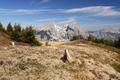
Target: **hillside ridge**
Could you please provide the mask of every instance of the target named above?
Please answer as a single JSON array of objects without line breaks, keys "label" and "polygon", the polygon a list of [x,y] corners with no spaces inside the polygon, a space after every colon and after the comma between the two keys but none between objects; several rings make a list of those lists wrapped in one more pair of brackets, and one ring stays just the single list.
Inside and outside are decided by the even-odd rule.
[{"label": "hillside ridge", "polygon": [[[119,55],[118,53],[102,48],[87,44],[81,43],[73,45],[63,44],[65,45],[48,46],[34,47],[26,46],[17,46],[16,48],[12,48],[8,47],[5,49],[0,50],[0,65],[4,65],[5,66],[0,66],[1,74],[3,75],[0,75],[0,79],[25,80],[30,80],[28,79],[35,80],[59,80],[111,80],[109,79],[119,80],[120,78],[120,73],[115,70],[111,65],[115,63],[120,63],[117,59]],[[61,58],[63,55],[66,48],[69,51],[70,55],[73,60],[71,63],[67,62],[64,63],[61,59]]]}]

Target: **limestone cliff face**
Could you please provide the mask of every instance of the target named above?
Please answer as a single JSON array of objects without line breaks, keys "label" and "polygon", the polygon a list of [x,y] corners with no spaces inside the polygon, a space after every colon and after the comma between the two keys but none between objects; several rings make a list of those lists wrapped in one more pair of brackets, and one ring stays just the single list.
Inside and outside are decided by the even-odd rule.
[{"label": "limestone cliff face", "polygon": [[108,40],[118,40],[120,37],[120,28],[118,27],[112,27],[108,28],[105,28],[98,31],[89,32],[90,35],[100,39],[101,38]]},{"label": "limestone cliff face", "polygon": [[65,24],[62,26],[60,26],[53,22],[49,22],[49,23],[42,25],[36,28],[37,33],[37,37],[38,35],[40,39],[43,40],[58,41],[63,41],[70,40],[73,36],[77,36],[82,35],[86,38],[86,37],[88,34],[88,32],[84,29],[79,27],[77,23],[76,22],[72,22],[67,24]]},{"label": "limestone cliff face", "polygon": [[38,25],[35,29],[37,32],[37,36],[39,37],[36,37],[40,40],[44,40],[55,41],[63,41],[70,40],[73,36],[77,36],[81,37],[81,35],[83,39],[89,38],[88,37],[89,35],[99,39],[102,38],[108,40],[118,40],[119,37],[120,39],[120,29],[119,27],[115,28],[117,27],[113,27],[102,29],[98,31],[88,31],[84,28],[79,26],[76,21],[71,21],[73,22],[67,23],[61,26],[54,22],[50,22],[46,24],[39,26]]}]

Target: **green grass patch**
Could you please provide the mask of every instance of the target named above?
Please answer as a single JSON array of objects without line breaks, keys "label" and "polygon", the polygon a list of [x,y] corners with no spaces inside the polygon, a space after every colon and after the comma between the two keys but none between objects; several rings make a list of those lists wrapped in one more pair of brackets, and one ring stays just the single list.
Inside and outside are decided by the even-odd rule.
[{"label": "green grass patch", "polygon": [[83,43],[92,45],[106,49],[110,51],[116,52],[120,54],[120,49],[110,46],[100,43],[95,43],[91,41],[82,41]]},{"label": "green grass patch", "polygon": [[111,65],[116,71],[120,72],[120,64],[116,63],[115,63]]}]

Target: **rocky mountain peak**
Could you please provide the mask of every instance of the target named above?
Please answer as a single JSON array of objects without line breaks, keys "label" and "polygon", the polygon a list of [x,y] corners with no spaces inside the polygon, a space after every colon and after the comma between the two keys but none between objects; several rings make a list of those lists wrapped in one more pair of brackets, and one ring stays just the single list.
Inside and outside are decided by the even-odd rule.
[{"label": "rocky mountain peak", "polygon": [[[46,24],[44,24],[37,28],[40,28],[38,29],[37,30],[37,35],[44,36],[48,35],[47,36],[49,35],[49,40],[59,40],[57,41],[61,40],[64,41],[62,40],[67,40],[73,38],[71,37],[80,35],[80,32],[84,33],[84,30],[79,28],[78,24],[76,23],[78,22],[72,21],[74,22],[67,23],[62,26],[61,26],[54,22],[49,22]],[[44,30],[44,35],[43,33]]]},{"label": "rocky mountain peak", "polygon": [[61,26],[54,22],[49,22],[45,24],[41,25],[36,28],[37,33],[37,37],[38,35],[40,39],[54,41],[64,41],[69,40],[73,38],[73,36],[78,36],[82,37],[81,36],[85,39],[90,35],[96,38],[102,38],[108,40],[117,40],[120,36],[120,28],[118,27],[111,27],[102,29],[98,31],[96,31],[88,32],[84,27],[80,27],[77,23],[76,21],[72,21],[68,23],[66,23]]},{"label": "rocky mountain peak", "polygon": [[101,32],[105,32],[116,33],[120,33],[120,27],[107,27],[109,28],[105,28],[100,30]]}]

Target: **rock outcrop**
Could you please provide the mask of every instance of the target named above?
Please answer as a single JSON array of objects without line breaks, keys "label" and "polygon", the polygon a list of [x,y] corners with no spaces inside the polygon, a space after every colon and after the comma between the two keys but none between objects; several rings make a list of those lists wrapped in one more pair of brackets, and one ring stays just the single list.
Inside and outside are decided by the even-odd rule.
[{"label": "rock outcrop", "polygon": [[87,39],[89,35],[99,39],[104,38],[102,39],[109,40],[118,40],[120,37],[120,29],[118,28],[109,28],[103,29],[96,31],[88,31],[82,27],[79,26],[76,21],[72,21],[72,22],[64,24],[65,25],[61,25],[61,26],[54,22],[50,22],[46,24],[36,27],[35,30],[37,31],[36,35],[38,40],[42,40],[57,41],[67,41],[72,39],[74,37],[72,36],[77,36],[82,39]]},{"label": "rock outcrop", "polygon": [[57,24],[53,22],[50,22],[48,23],[35,28],[36,32],[37,31],[36,35],[39,40],[43,40],[56,41],[65,41],[69,40],[73,38],[73,36],[79,36],[80,38],[80,35],[84,37],[82,38],[86,38],[88,36],[88,32],[83,28],[80,28],[77,23],[78,22],[74,22],[68,23],[62,26],[60,26]]}]

